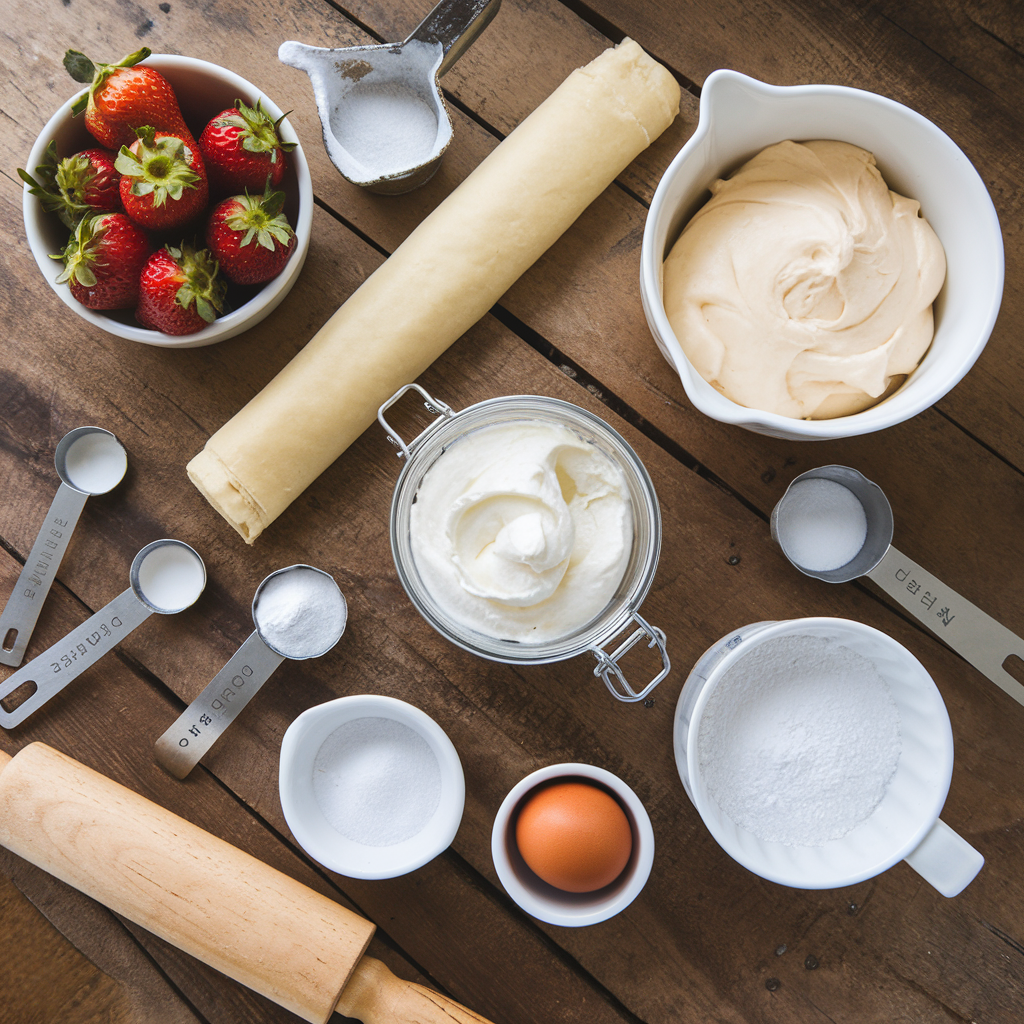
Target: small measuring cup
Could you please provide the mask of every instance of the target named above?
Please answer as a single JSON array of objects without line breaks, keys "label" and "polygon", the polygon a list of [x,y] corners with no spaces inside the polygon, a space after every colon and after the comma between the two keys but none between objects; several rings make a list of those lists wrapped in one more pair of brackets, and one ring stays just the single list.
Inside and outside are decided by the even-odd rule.
[{"label": "small measuring cup", "polygon": [[[298,564],[277,571],[266,577],[257,589],[252,602],[252,613],[255,630],[205,688],[155,743],[155,758],[162,767],[177,778],[184,779],[221,736],[277,668],[285,659],[302,660],[323,656],[339,642],[347,624],[347,602],[330,574],[309,565]],[[330,582],[334,589],[325,591],[328,597],[337,596],[327,607],[317,610],[305,610],[291,621],[283,633],[279,629],[270,636],[266,620],[261,626],[260,600],[270,582],[288,576],[295,577],[302,573],[314,573]],[[294,636],[314,617],[331,632],[315,649],[299,645]]]},{"label": "small measuring cup", "polygon": [[[1002,667],[1008,656],[1024,657],[1024,640],[956,592],[892,546],[894,520],[890,504],[880,487],[854,469],[838,465],[829,465],[808,471],[795,478],[771,514],[771,534],[791,563],[804,574],[832,583],[843,583],[862,576],[870,578],[890,597],[924,624],[950,647],[1017,701],[1024,706],[1024,688]],[[798,483],[813,479],[829,480],[848,488],[862,505],[867,521],[866,538],[858,553],[842,567],[826,570],[815,570],[802,566],[787,549],[786,538],[780,522],[785,503]]]},{"label": "small measuring cup", "polygon": [[35,686],[34,691],[11,712],[0,706],[0,725],[7,730],[17,726],[119,643],[153,613],[175,614],[191,606],[204,590],[206,582],[205,565],[196,551],[185,543],[174,539],[162,539],[149,543],[138,552],[130,566],[130,586],[71,633],[0,683],[0,703],[24,685]]},{"label": "small measuring cup", "polygon": [[127,457],[124,449],[111,432],[97,426],[83,426],[68,432],[57,445],[54,458],[56,470],[61,482],[38,535],[0,619],[0,664],[16,667],[20,665],[47,595],[88,497],[109,492],[122,480],[127,468]]},{"label": "small measuring cup", "polygon": [[346,179],[371,191],[386,194],[401,194],[424,184],[436,170],[453,136],[453,126],[438,82],[496,15],[501,0],[441,0],[404,42],[341,48],[322,48],[286,40],[278,50],[279,60],[310,75],[323,131],[324,143],[331,160]]}]

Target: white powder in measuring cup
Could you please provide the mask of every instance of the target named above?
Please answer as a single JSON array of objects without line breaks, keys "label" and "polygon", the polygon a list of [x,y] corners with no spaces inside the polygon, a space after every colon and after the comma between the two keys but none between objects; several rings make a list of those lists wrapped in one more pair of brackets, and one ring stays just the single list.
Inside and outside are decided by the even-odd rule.
[{"label": "white powder in measuring cup", "polygon": [[332,112],[331,127],[338,142],[364,170],[366,181],[412,169],[426,162],[431,157],[438,134],[438,120],[435,108],[416,91],[414,84],[404,81],[375,83],[369,78],[354,87],[345,97],[344,102]]},{"label": "white powder in measuring cup", "polygon": [[322,744],[315,758],[313,772],[313,791],[317,803],[330,825],[343,836],[357,843],[373,847],[392,846],[416,836],[427,825],[439,805],[441,792],[440,766],[430,746],[420,734],[400,722],[380,717],[368,717],[350,721],[332,732]]},{"label": "white powder in measuring cup", "polygon": [[302,659],[320,656],[336,644],[343,632],[347,621],[347,605],[335,581],[327,574],[307,566],[295,566],[269,577],[260,588],[255,605],[254,616],[261,638],[275,651],[293,659]]},{"label": "white powder in measuring cup", "polygon": [[900,716],[887,684],[871,661],[835,641],[811,636],[790,636],[768,640],[737,661],[722,677],[707,703],[699,726],[698,751],[700,769],[709,791],[727,817],[763,841],[814,847],[843,836],[869,817],[880,802],[896,770],[901,751]]},{"label": "white powder in measuring cup", "polygon": [[778,511],[776,529],[781,545],[789,558],[802,568],[819,572],[837,569],[849,563],[861,551],[867,536],[867,518],[862,503],[849,488],[835,481],[823,478],[812,478],[795,483],[787,493]]}]

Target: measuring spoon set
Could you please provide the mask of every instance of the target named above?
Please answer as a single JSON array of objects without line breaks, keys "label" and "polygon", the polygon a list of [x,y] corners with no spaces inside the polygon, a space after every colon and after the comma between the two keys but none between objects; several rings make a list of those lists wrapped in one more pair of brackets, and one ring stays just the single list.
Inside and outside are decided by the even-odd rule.
[{"label": "measuring spoon set", "polygon": [[[300,660],[323,656],[339,642],[347,623],[347,604],[332,576],[309,565],[293,565],[270,574],[258,587],[251,607],[256,630],[156,744],[156,760],[174,776],[184,779],[285,659]],[[11,729],[19,725],[117,645],[153,613],[172,615],[191,607],[204,591],[208,577],[203,559],[189,544],[167,537],[145,545],[131,562],[128,588],[60,640],[0,683],[0,727]],[[88,426],[74,429],[61,439],[54,455],[61,484],[0,620],[0,663],[17,667],[21,663],[44,602],[88,496],[108,493],[125,477],[128,456],[114,435],[103,428]],[[275,581],[304,583],[314,579],[322,594],[319,606],[272,622],[260,598]],[[32,690],[10,711],[2,703],[25,686]]]}]

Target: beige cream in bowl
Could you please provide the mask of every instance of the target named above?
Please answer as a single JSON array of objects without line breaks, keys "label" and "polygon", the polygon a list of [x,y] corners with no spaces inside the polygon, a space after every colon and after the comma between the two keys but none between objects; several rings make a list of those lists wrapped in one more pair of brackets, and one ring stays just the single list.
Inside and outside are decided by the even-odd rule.
[{"label": "beige cream in bowl", "polygon": [[[662,352],[679,373],[690,401],[712,418],[766,434],[798,440],[858,435],[902,422],[936,402],[961,379],[983,350],[998,312],[1003,282],[1003,247],[996,213],[981,178],[956,144],[931,122],[908,108],[875,94],[836,86],[773,87],[731,71],[715,71],[703,87],[699,128],[670,166],[656,191],[648,218],[642,250],[641,291],[649,325]],[[877,307],[888,330],[881,353],[863,345],[861,357],[843,368],[827,349],[802,355],[806,320],[839,325],[854,333]],[[690,222],[706,279],[682,303],[676,294],[670,255]],[[785,198],[783,213],[758,237],[747,230],[765,187]],[[829,262],[852,266],[852,276],[875,275],[865,289],[833,290]],[[867,209],[889,204],[888,242],[855,221]],[[726,244],[716,252],[703,244],[701,220],[723,219]],[[741,337],[747,348],[727,360],[714,348],[728,334]],[[767,149],[763,164],[741,170],[736,188],[715,186]],[[720,215],[700,217],[713,189],[723,194]],[[894,298],[904,302],[905,323],[890,316]],[[813,205],[811,179],[826,198]],[[738,287],[735,280],[751,274],[756,286]],[[751,311],[758,304],[768,317],[760,320]],[[889,189],[902,199],[889,201]]]}]

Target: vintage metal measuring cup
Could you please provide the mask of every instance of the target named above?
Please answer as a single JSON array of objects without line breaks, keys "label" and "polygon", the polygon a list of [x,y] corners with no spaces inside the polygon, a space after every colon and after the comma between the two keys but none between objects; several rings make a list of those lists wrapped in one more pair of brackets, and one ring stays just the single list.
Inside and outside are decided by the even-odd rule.
[{"label": "vintage metal measuring cup", "polygon": [[[1024,705],[1024,688],[1002,667],[1008,656],[1015,655],[1024,659],[1024,640],[970,602],[892,546],[894,521],[891,507],[880,487],[854,469],[837,464],[808,471],[795,478],[772,512],[771,531],[773,538],[793,565],[805,574],[832,583],[843,583],[862,576],[872,579],[886,594],[923,623],[950,647],[1017,701]],[[785,506],[799,482],[816,479],[828,480],[846,487],[861,503],[866,517],[867,533],[860,551],[844,566],[828,570],[814,570],[801,565],[788,549],[784,518]]]},{"label": "vintage metal measuring cup", "polygon": [[279,60],[310,75],[328,155],[342,175],[353,183],[378,193],[401,194],[424,184],[436,170],[453,136],[453,127],[438,81],[458,60],[498,11],[500,0],[441,0],[404,42],[341,48],[322,48],[286,40],[278,50]]},{"label": "vintage metal measuring cup", "polygon": [[138,552],[130,566],[130,586],[68,635],[0,683],[0,703],[24,685],[34,686],[34,691],[11,712],[0,706],[0,726],[7,729],[17,726],[119,643],[153,613],[175,614],[191,606],[201,594],[206,584],[206,567],[196,551],[182,541],[163,539],[149,543]]},{"label": "vintage metal measuring cup", "polygon": [[16,667],[20,665],[47,595],[88,497],[109,492],[122,480],[127,468],[127,457],[124,449],[111,432],[96,426],[83,426],[68,432],[56,446],[54,462],[61,484],[51,504],[33,547],[0,619],[0,664]]},{"label": "vintage metal measuring cup", "polygon": [[[310,565],[298,564],[274,572],[263,580],[253,597],[252,612],[255,630],[205,688],[156,742],[154,749],[157,762],[176,778],[184,779],[221,736],[277,668],[285,659],[302,660],[323,656],[339,642],[347,624],[347,603],[335,580],[327,573]],[[298,582],[304,574],[316,574],[320,602],[316,606],[294,605],[284,620],[274,619],[273,588],[283,580]],[[319,633],[310,637],[309,628],[319,628]]]}]

